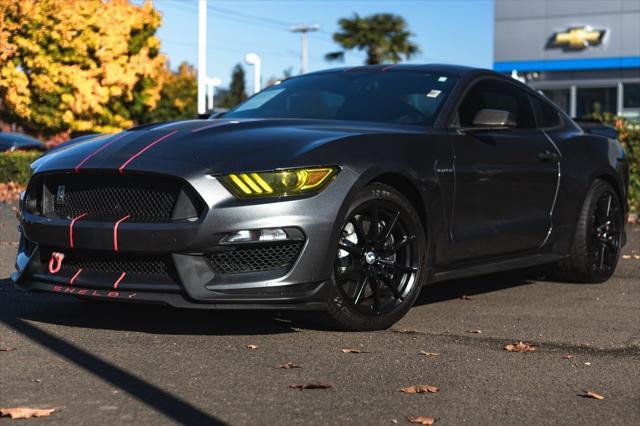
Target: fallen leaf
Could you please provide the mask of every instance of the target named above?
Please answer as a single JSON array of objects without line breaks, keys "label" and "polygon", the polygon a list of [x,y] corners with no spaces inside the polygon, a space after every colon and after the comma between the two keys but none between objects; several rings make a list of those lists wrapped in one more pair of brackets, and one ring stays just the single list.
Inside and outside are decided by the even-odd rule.
[{"label": "fallen leaf", "polygon": [[439,391],[439,390],[440,389],[435,386],[429,385],[417,385],[415,386],[411,386],[399,389],[401,390],[399,391],[405,393],[409,394],[426,393],[435,393]]},{"label": "fallen leaf", "polygon": [[32,382],[37,383],[42,383],[42,380],[40,379],[34,378],[36,379],[32,379]]},{"label": "fallen leaf", "polygon": [[246,347],[246,348],[251,349],[257,349],[258,347],[257,345],[253,344],[248,344]]},{"label": "fallen leaf", "polygon": [[474,299],[470,296],[466,295],[462,295],[460,298],[463,300],[470,301]]},{"label": "fallen leaf", "polygon": [[589,366],[592,364],[589,362],[585,362],[584,365]]},{"label": "fallen leaf", "polygon": [[17,349],[14,347],[10,347],[8,348],[0,348],[0,352],[9,352],[14,351]]},{"label": "fallen leaf", "polygon": [[440,355],[439,353],[423,351],[420,351],[419,354],[427,356],[436,356]]},{"label": "fallen leaf", "polygon": [[635,260],[640,260],[640,255],[638,255],[634,254],[633,257]]},{"label": "fallen leaf", "polygon": [[50,416],[56,409],[42,409],[23,407],[16,407],[14,408],[0,408],[0,416],[7,416],[13,419],[24,419],[34,417],[41,417]]},{"label": "fallen leaf", "polygon": [[287,362],[278,366],[277,367],[277,368],[286,369],[294,369],[301,368],[301,366],[296,364],[292,362]]},{"label": "fallen leaf", "polygon": [[533,352],[537,350],[538,349],[534,346],[530,344],[526,343],[520,341],[520,342],[505,345],[503,349],[509,352]]},{"label": "fallen leaf", "polygon": [[482,331],[478,329],[476,330],[469,330],[466,332],[470,333],[477,334],[482,334]]},{"label": "fallen leaf", "polygon": [[583,390],[583,394],[581,396],[589,398],[593,398],[598,400],[602,400],[606,398],[605,397],[595,392],[588,390]]},{"label": "fallen leaf", "polygon": [[436,419],[432,417],[420,416],[414,416],[406,418],[410,424],[411,423],[430,426],[431,425],[433,425],[436,421]]},{"label": "fallen leaf", "polygon": [[631,259],[632,256],[630,255],[622,255],[622,258],[625,259]]},{"label": "fallen leaf", "polygon": [[368,351],[359,349],[355,349],[345,348],[346,349],[341,349],[341,352],[346,353],[369,353]]},{"label": "fallen leaf", "polygon": [[565,359],[571,359],[575,358],[575,356],[570,354],[565,354],[567,355],[563,355],[562,358]]},{"label": "fallen leaf", "polygon": [[310,383],[306,384],[303,384],[289,385],[289,388],[302,390],[309,389],[328,389],[332,387],[330,384],[318,383]]}]

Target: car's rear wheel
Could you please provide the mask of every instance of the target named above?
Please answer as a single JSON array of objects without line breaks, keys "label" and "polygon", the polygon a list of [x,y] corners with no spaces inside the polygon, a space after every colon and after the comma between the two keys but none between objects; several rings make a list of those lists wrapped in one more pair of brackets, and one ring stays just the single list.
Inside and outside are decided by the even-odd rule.
[{"label": "car's rear wheel", "polygon": [[372,184],[360,192],[352,204],[342,224],[336,248],[333,285],[328,304],[328,314],[334,325],[346,330],[376,330],[388,328],[404,316],[411,307],[419,293],[426,264],[426,241],[421,221],[411,203],[400,193],[393,188],[382,184]]},{"label": "car's rear wheel", "polygon": [[574,240],[569,258],[555,265],[553,272],[554,278],[565,281],[592,283],[604,282],[613,274],[619,258],[624,221],[620,200],[614,188],[607,182],[597,179],[592,185],[586,196],[577,226]]}]

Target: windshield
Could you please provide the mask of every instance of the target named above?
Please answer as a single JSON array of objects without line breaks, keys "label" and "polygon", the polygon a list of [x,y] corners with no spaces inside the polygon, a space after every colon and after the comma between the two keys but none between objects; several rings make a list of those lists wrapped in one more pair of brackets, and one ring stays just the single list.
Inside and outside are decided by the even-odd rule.
[{"label": "windshield", "polygon": [[448,75],[414,71],[396,70],[385,72],[377,70],[312,74],[294,78],[274,85],[255,95],[226,114],[224,118],[292,118],[363,121],[432,126],[441,107],[455,84],[456,78]]}]

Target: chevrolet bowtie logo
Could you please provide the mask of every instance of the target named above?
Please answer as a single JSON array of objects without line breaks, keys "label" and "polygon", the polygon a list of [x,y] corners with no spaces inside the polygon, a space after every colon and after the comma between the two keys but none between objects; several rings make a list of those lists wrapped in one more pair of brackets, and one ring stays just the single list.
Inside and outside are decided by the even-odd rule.
[{"label": "chevrolet bowtie logo", "polygon": [[563,48],[571,50],[581,50],[591,46],[595,46],[601,44],[606,31],[605,29],[596,30],[588,26],[583,26],[581,27],[573,27],[564,32],[556,32],[550,39],[547,47],[552,48]]}]

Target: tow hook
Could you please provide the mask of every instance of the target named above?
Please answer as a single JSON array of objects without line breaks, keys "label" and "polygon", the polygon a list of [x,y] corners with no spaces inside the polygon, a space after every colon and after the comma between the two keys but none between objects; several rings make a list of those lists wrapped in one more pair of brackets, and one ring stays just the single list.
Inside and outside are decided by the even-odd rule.
[{"label": "tow hook", "polygon": [[64,258],[64,254],[59,252],[52,252],[51,257],[51,258],[48,265],[48,269],[51,274],[56,274],[60,269],[62,265],[62,262]]}]

